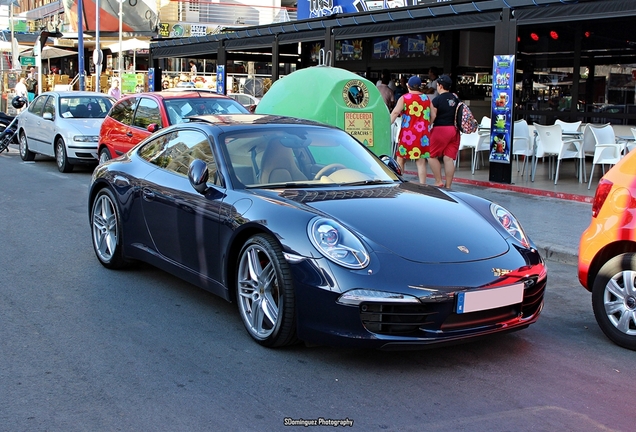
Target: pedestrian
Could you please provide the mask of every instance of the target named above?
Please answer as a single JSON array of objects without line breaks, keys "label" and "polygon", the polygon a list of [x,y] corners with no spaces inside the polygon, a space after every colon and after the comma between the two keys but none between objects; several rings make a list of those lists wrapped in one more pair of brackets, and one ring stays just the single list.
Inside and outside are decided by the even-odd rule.
[{"label": "pedestrian", "polygon": [[36,72],[34,67],[31,67],[28,75],[26,78],[25,84],[27,89],[27,96],[28,102],[33,101],[38,90],[38,81]]},{"label": "pedestrian", "polygon": [[15,86],[14,91],[16,95],[16,96],[20,96],[24,98],[26,102],[27,100],[28,102],[28,93],[26,83],[26,79],[25,77],[21,77]]},{"label": "pedestrian", "polygon": [[190,66],[191,76],[194,77],[197,75],[197,68],[196,63],[192,60],[190,60],[189,64]]},{"label": "pedestrian", "polygon": [[[457,157],[460,140],[460,135],[455,125],[455,121],[456,109],[458,101],[456,96],[449,91],[452,84],[451,78],[447,75],[443,75],[437,78],[437,89],[439,96],[432,101],[431,120],[433,123],[433,128],[431,134],[430,157],[429,161],[435,180],[435,185],[442,187],[451,188],[455,171],[455,160]],[[440,157],[443,158],[445,177],[445,184],[442,181]]]},{"label": "pedestrian", "polygon": [[434,100],[438,95],[437,84],[437,80],[439,75],[439,71],[437,67],[430,67],[428,72],[429,82],[427,85],[428,90],[427,93],[431,95],[431,100]]},{"label": "pedestrian", "polygon": [[397,161],[403,173],[406,158],[415,161],[420,184],[426,184],[427,173],[426,160],[429,156],[429,133],[431,117],[431,103],[429,97],[422,92],[422,82],[418,76],[411,76],[407,83],[408,92],[399,98],[391,114],[391,124],[401,115],[401,129],[399,135],[396,153]]},{"label": "pedestrian", "polygon": [[117,78],[113,78],[111,82],[111,86],[108,91],[108,95],[112,97],[116,100],[119,100],[121,97],[121,91],[119,87],[119,79]]},{"label": "pedestrian", "polygon": [[399,100],[400,97],[408,92],[407,84],[407,80],[405,76],[403,76],[405,75],[401,76],[394,92],[394,99],[395,101]]},{"label": "pedestrian", "polygon": [[389,111],[391,111],[393,107],[395,102],[394,97],[394,92],[390,89],[388,85],[390,80],[390,74],[386,70],[387,74],[383,73],[379,84],[376,85]]}]

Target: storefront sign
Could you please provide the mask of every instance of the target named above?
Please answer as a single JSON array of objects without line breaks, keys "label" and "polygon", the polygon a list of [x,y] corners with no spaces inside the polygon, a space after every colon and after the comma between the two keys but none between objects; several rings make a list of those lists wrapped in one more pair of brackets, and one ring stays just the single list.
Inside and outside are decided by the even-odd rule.
[{"label": "storefront sign", "polygon": [[21,66],[35,66],[36,61],[35,57],[29,57],[21,56],[20,58],[20,62]]},{"label": "storefront sign", "polygon": [[344,130],[356,138],[368,147],[373,147],[373,112],[345,112],[345,117]]},{"label": "storefront sign", "polygon": [[430,7],[440,3],[451,4],[451,5],[469,2],[473,0],[300,0],[297,4],[297,19],[302,19],[322,17],[345,13],[352,13],[415,6],[427,5]]},{"label": "storefront sign", "polygon": [[514,90],[515,55],[499,55],[494,57],[493,68],[491,116],[490,151],[489,162],[510,163],[511,153],[512,131],[512,113]]},{"label": "storefront sign", "polygon": [[392,37],[374,38],[372,42],[373,46],[372,58],[376,59],[395,58],[408,58],[430,56],[440,56],[440,35],[436,33],[434,34],[414,34]]},{"label": "storefront sign", "polygon": [[205,36],[209,34],[213,34],[218,33],[220,29],[218,25],[210,25],[198,23],[174,22],[164,22],[159,24],[159,35],[162,37],[182,37]]}]

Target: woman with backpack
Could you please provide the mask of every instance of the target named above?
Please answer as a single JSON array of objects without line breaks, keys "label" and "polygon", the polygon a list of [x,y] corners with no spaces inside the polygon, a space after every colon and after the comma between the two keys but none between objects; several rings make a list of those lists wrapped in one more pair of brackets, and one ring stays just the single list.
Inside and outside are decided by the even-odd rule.
[{"label": "woman with backpack", "polygon": [[[430,154],[429,163],[435,179],[435,185],[441,187],[451,188],[452,183],[455,171],[455,162],[458,152],[460,140],[460,136],[459,132],[455,126],[455,121],[456,109],[458,101],[455,95],[450,92],[452,81],[448,75],[443,75],[437,78],[437,90],[439,94],[432,102],[431,115],[431,120],[433,124],[431,135]],[[445,184],[442,181],[440,157],[443,158],[445,177]]]}]

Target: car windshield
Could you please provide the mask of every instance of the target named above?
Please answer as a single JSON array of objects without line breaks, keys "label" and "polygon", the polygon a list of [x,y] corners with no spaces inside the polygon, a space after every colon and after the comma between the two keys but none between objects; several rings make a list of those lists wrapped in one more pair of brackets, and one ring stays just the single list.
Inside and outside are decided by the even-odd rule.
[{"label": "car windshield", "polygon": [[374,156],[361,144],[342,130],[321,127],[282,125],[275,128],[267,128],[223,134],[220,139],[225,145],[231,164],[233,179],[236,184],[250,188],[259,187],[317,187],[360,184],[392,183],[399,180],[396,174]]},{"label": "car windshield", "polygon": [[112,105],[111,99],[106,97],[92,96],[82,96],[78,97],[60,97],[60,115],[64,118],[105,118]]},{"label": "car windshield", "polygon": [[232,114],[249,113],[242,105],[230,98],[212,97],[197,97],[195,98],[181,98],[167,99],[164,101],[169,119],[171,124],[176,124],[184,122],[184,119],[190,116],[211,114],[215,115],[222,114]]}]

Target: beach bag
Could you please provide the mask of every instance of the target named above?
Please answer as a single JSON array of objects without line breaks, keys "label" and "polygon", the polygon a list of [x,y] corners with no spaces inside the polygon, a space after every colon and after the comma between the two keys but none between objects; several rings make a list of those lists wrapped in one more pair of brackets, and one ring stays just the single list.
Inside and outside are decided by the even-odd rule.
[{"label": "beach bag", "polygon": [[462,133],[468,134],[473,133],[477,131],[479,126],[470,109],[464,102],[457,101],[455,116],[455,127]]}]

